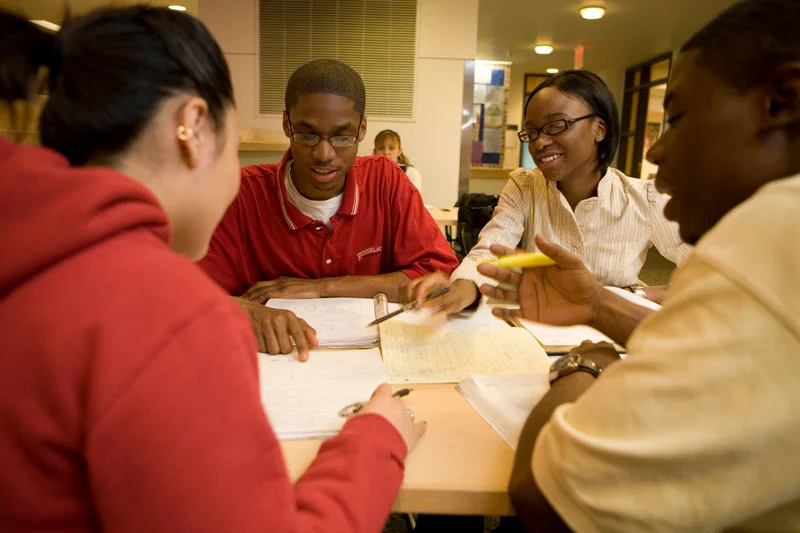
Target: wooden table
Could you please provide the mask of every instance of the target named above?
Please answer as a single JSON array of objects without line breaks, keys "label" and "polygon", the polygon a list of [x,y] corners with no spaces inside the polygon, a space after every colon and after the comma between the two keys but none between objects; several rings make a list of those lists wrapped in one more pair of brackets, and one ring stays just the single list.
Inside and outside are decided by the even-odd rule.
[{"label": "wooden table", "polygon": [[[407,460],[404,482],[393,508],[394,512],[413,513],[502,516],[514,514],[506,491],[513,461],[513,451],[507,444],[468,403],[452,384],[421,384],[409,386],[415,390],[404,399],[409,408],[414,410],[417,420],[426,420],[428,424],[427,432]],[[282,447],[292,481],[296,480],[313,460],[322,441],[309,439],[281,442]]]},{"label": "wooden table", "polygon": [[456,207],[446,208],[428,207],[428,210],[436,222],[441,226],[456,225],[458,221],[458,208]]}]

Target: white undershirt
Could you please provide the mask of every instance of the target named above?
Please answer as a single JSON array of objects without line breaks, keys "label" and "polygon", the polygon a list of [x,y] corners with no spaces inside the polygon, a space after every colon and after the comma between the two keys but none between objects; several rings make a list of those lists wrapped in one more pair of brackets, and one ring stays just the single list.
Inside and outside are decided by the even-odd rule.
[{"label": "white undershirt", "polygon": [[327,200],[315,201],[304,197],[296,188],[291,177],[291,170],[293,162],[291,160],[286,167],[284,175],[284,179],[287,191],[288,199],[299,211],[311,219],[325,223],[328,229],[333,229],[329,219],[337,213],[342,203],[343,193]]}]

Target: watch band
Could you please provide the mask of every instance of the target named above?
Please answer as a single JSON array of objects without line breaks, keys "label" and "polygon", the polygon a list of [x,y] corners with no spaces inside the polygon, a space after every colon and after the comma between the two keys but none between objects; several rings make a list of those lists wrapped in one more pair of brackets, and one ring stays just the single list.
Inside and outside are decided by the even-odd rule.
[{"label": "watch band", "polygon": [[643,298],[647,299],[647,294],[644,286],[637,286],[633,291],[635,295]]}]

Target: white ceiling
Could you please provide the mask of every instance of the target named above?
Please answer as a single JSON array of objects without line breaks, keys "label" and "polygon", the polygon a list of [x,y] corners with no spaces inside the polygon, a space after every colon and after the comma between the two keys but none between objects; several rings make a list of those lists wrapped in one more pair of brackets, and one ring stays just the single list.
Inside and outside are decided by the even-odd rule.
[{"label": "white ceiling", "polygon": [[[621,69],[677,48],[696,31],[727,7],[734,4],[734,0],[479,0],[478,59],[511,61],[515,64],[523,64],[532,72],[541,72],[550,67],[562,69],[572,68],[575,47],[582,44],[585,48],[584,67],[591,70]],[[579,8],[591,5],[604,5],[608,11],[603,19],[592,21],[583,20],[579,15]],[[533,44],[552,44],[556,50],[548,56],[537,56],[533,51]]]},{"label": "white ceiling", "polygon": [[187,7],[187,12],[197,15],[198,11],[198,0],[67,0],[0,0],[0,7],[34,20],[39,19],[47,20],[59,24],[63,19],[65,5],[69,4],[72,15],[79,15],[98,7],[106,5],[123,5],[146,4],[158,6],[165,6],[175,4]]}]

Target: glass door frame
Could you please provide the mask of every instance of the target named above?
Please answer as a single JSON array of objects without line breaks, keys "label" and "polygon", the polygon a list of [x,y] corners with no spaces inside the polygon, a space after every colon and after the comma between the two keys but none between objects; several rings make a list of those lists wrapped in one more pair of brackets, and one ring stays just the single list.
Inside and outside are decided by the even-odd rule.
[{"label": "glass door frame", "polygon": [[[622,128],[618,153],[617,167],[628,176],[639,178],[641,174],[646,131],[650,88],[667,83],[669,74],[672,66],[673,54],[669,52],[658,56],[633,66],[626,69],[622,115]],[[652,66],[668,60],[669,64],[666,77],[651,80]],[[632,157],[628,158],[629,146],[633,144]],[[630,130],[632,114],[635,118],[634,128]],[[633,108],[636,95],[636,108],[635,115]]]}]

